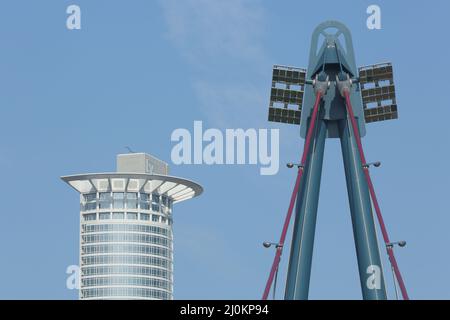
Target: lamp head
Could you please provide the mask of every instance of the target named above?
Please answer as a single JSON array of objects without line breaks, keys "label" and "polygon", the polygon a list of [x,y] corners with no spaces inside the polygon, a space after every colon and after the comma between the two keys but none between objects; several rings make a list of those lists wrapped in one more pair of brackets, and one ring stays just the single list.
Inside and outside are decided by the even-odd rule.
[{"label": "lamp head", "polygon": [[405,247],[406,245],[406,241],[399,241],[398,244],[400,247]]},{"label": "lamp head", "polygon": [[263,242],[263,246],[266,248],[269,248],[273,245],[269,242]]}]

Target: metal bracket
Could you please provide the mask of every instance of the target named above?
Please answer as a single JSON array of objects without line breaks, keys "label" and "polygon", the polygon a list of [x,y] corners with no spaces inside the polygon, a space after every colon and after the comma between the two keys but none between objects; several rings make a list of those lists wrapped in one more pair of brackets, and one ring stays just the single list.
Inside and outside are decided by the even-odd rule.
[{"label": "metal bracket", "polygon": [[341,80],[339,79],[339,75],[336,75],[336,84],[339,91],[342,97],[345,97],[345,93],[350,93],[350,92],[353,82],[349,75],[347,73],[345,74],[346,78],[345,80]]},{"label": "metal bracket", "polygon": [[320,78],[319,75],[316,75],[316,76],[312,83],[316,96],[319,92],[321,96],[324,96],[330,86],[329,76],[327,75],[325,80],[319,80],[321,78],[323,79],[324,75],[323,76],[322,74]]}]

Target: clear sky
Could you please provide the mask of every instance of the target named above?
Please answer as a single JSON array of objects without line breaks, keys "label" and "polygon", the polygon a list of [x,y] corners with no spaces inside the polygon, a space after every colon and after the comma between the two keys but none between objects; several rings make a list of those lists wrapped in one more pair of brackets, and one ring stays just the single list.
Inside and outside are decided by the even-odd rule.
[{"label": "clear sky", "polygon": [[[407,248],[395,250],[411,299],[450,298],[448,270],[450,263],[449,165],[450,161],[448,121],[450,114],[448,75],[450,71],[448,31],[449,1],[366,1],[160,0],[96,0],[44,0],[38,1],[2,0],[0,4],[0,139],[1,201],[0,218],[0,298],[47,299],[77,299],[77,292],[66,288],[66,267],[78,263],[79,237],[79,199],[77,193],[58,178],[63,175],[90,172],[115,171],[115,154],[127,152],[124,146],[154,155],[170,163],[171,133],[178,128],[192,129],[194,120],[202,120],[205,128],[280,128],[280,160],[282,164],[299,159],[303,144],[298,127],[267,123],[266,118],[273,63],[306,67],[311,33],[317,24],[328,19],[340,20],[352,30],[358,66],[391,60],[394,66],[400,120],[370,124],[363,142],[368,160],[382,160],[382,167],[371,172],[391,238],[408,242]],[[175,299],[260,299],[274,252],[261,247],[262,241],[278,239],[296,172],[281,166],[278,175],[260,176],[258,166],[246,165],[213,166],[199,165],[171,166],[171,174],[192,179],[202,184],[206,190],[201,197],[179,204],[175,209]],[[357,299],[361,296],[339,140],[329,140],[326,149],[316,234],[310,297],[321,299]],[[80,5],[82,13],[82,29],[69,31],[66,27],[66,7],[71,4]],[[382,9],[382,30],[367,30],[366,7],[377,3]],[[283,294],[288,252],[286,247],[280,276],[279,297]],[[384,259],[389,296],[393,297],[391,274]]]}]

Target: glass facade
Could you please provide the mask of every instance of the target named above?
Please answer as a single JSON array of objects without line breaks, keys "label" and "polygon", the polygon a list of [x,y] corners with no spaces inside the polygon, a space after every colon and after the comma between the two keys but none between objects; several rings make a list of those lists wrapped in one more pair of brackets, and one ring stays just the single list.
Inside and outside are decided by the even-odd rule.
[{"label": "glass facade", "polygon": [[123,212],[128,210],[136,212],[140,211],[158,213],[169,215],[172,213],[172,200],[166,196],[161,196],[155,193],[149,194],[145,193],[125,192],[101,192],[97,194],[95,193],[90,193],[82,196],[81,209],[82,212],[97,211],[106,211]]},{"label": "glass facade", "polygon": [[100,192],[81,195],[81,229],[80,244],[81,282],[80,299],[172,299],[173,283],[173,253],[171,216],[172,210],[171,198],[154,193],[129,192]]}]

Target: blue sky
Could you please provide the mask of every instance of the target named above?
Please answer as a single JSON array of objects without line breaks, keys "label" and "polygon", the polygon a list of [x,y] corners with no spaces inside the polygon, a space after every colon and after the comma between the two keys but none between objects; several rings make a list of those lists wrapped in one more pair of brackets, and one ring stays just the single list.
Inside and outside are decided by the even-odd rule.
[{"label": "blue sky", "polygon": [[[272,64],[307,66],[310,36],[316,25],[327,19],[340,20],[352,30],[358,66],[391,60],[394,65],[400,120],[369,125],[363,142],[368,160],[382,160],[383,166],[371,173],[391,238],[408,241],[407,247],[395,252],[412,299],[450,299],[448,272],[449,264],[450,218],[448,206],[450,162],[448,120],[450,116],[448,82],[442,77],[450,72],[447,18],[450,6],[445,0],[409,3],[405,1],[325,1],[201,0],[121,1],[53,0],[39,1],[5,0],[0,3],[0,143],[1,197],[0,250],[0,299],[77,299],[77,292],[66,289],[66,267],[78,262],[79,207],[77,193],[58,179],[61,175],[115,170],[115,155],[126,152],[125,146],[154,155],[170,163],[171,133],[178,128],[192,129],[194,120],[202,120],[205,128],[280,128],[280,162],[284,163],[299,159],[303,144],[298,127],[266,123]],[[260,176],[258,166],[242,165],[227,166],[171,165],[171,174],[193,179],[206,188],[202,197],[179,204],[175,209],[175,299],[260,299],[274,253],[261,247],[261,241],[278,239],[296,173],[282,166],[276,176]],[[329,140],[326,149],[316,234],[310,297],[318,299],[357,299],[361,298],[339,140]],[[66,30],[66,7],[71,4],[80,5],[82,12],[82,30]],[[382,30],[366,29],[366,7],[377,3],[382,9]],[[279,282],[284,284],[288,253],[286,249]],[[391,275],[388,271],[389,296],[393,297]]]}]

